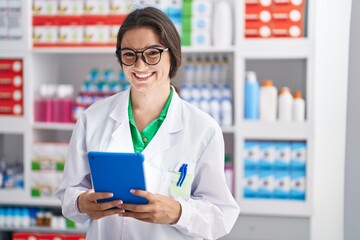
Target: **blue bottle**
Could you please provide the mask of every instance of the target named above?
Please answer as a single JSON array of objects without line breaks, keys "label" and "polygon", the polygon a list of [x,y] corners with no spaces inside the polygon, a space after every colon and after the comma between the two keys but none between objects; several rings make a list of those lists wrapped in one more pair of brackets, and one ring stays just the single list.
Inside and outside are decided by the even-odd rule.
[{"label": "blue bottle", "polygon": [[252,71],[248,71],[247,73],[246,71],[246,77],[245,81],[244,94],[245,98],[244,99],[244,118],[247,119],[253,119],[251,120],[259,119],[259,92],[260,86],[258,81],[257,80],[256,73]]}]

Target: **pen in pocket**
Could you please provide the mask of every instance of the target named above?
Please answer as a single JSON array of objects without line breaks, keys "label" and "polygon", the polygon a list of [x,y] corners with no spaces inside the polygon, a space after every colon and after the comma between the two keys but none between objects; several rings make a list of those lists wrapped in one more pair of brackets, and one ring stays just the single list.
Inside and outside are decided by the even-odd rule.
[{"label": "pen in pocket", "polygon": [[188,164],[182,164],[182,165],[179,170],[180,174],[180,176],[176,185],[176,186],[181,187],[185,179],[187,172],[187,168]]}]

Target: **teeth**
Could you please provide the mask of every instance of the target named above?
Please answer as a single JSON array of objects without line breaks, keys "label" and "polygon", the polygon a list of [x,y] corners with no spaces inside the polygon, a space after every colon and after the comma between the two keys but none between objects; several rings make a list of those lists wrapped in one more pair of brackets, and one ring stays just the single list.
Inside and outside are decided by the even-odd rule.
[{"label": "teeth", "polygon": [[152,73],[144,74],[135,73],[136,77],[142,78],[146,78],[152,75]]}]

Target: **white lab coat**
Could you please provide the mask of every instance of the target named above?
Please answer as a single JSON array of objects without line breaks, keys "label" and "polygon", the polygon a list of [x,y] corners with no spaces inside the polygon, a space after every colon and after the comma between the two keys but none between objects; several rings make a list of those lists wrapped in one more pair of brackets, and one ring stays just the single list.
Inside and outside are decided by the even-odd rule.
[{"label": "white lab coat", "polygon": [[[216,239],[230,232],[239,215],[239,208],[227,186],[224,174],[224,142],[221,128],[210,116],[181,99],[175,91],[165,120],[152,140],[143,152],[145,158],[144,166],[147,190],[154,193],[159,193],[172,197],[181,203],[182,211],[181,216],[177,224],[153,224],[114,215],[97,220],[90,220],[90,225],[87,232],[87,239],[92,240],[148,240],[157,239],[161,240],[192,239]],[[57,191],[57,197],[62,201],[62,213],[68,218],[76,222],[83,222],[89,219],[88,215],[78,212],[76,201],[80,193],[92,187],[87,158],[87,151],[130,152],[134,152],[129,125],[128,111],[129,89],[106,99],[97,102],[87,109],[77,122],[70,143],[68,156],[65,166],[63,180]],[[185,191],[178,193],[172,187],[178,179],[178,170],[183,163],[188,163],[188,174],[183,185]]]}]

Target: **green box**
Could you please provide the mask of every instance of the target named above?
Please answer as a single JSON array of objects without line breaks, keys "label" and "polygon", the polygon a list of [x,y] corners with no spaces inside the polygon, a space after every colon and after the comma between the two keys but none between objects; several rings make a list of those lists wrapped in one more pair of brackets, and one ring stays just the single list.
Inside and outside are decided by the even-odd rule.
[{"label": "green box", "polygon": [[191,16],[192,14],[192,1],[183,1],[182,11],[182,15],[183,17],[186,16]]},{"label": "green box", "polygon": [[191,44],[191,32],[183,32],[181,38],[181,45],[184,46],[190,46]]}]

